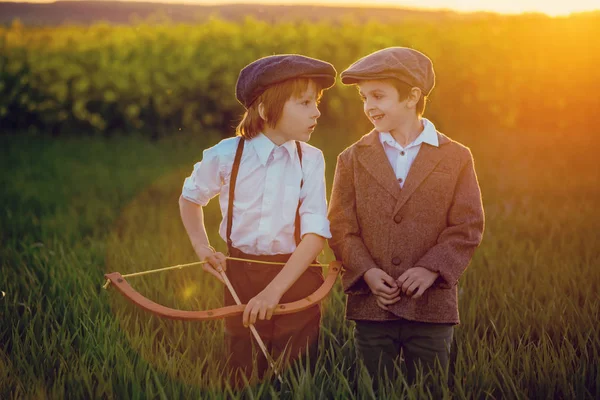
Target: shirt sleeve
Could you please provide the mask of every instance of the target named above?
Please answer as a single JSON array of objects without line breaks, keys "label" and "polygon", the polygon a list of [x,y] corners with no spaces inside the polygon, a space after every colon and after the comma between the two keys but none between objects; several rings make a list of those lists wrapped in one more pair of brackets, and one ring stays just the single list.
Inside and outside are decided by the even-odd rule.
[{"label": "shirt sleeve", "polygon": [[319,155],[304,177],[304,182],[301,190],[300,197],[302,201],[300,208],[301,237],[308,233],[312,233],[318,235],[327,239],[331,238],[330,225],[327,216],[326,188],[325,179],[325,163],[323,153],[319,150]]},{"label": "shirt sleeve", "polygon": [[204,150],[202,161],[195,164],[192,174],[185,179],[182,190],[182,197],[201,206],[206,206],[212,198],[219,194],[222,184],[219,165],[219,157],[215,147]]}]

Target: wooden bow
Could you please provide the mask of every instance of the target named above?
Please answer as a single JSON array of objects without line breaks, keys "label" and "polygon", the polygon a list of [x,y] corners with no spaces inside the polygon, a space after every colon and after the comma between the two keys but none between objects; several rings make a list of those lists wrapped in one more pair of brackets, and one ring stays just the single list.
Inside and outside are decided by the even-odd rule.
[{"label": "wooden bow", "polygon": [[[105,275],[105,278],[126,298],[134,304],[143,309],[161,317],[177,320],[194,321],[211,320],[229,317],[243,314],[246,304],[228,306],[210,310],[202,311],[188,311],[170,308],[156,303],[145,297],[133,289],[124,277],[118,272],[113,272]],[[312,294],[300,300],[294,302],[281,304],[278,304],[273,314],[277,315],[290,314],[308,309],[323,300],[332,288],[342,268],[340,261],[334,261],[329,264],[328,272],[322,285]]]}]

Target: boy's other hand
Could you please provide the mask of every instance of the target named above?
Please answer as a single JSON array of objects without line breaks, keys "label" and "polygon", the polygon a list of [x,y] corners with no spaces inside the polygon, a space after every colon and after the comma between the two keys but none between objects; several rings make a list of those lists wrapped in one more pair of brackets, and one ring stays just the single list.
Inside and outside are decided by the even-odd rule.
[{"label": "boy's other hand", "polygon": [[384,310],[389,311],[388,306],[395,303],[399,301],[401,297],[400,291],[398,288],[398,293],[395,297],[391,299],[387,299],[381,296],[376,296],[377,305]]},{"label": "boy's other hand", "polygon": [[223,253],[215,251],[212,247],[205,245],[200,245],[195,248],[198,257],[203,261],[207,261],[202,266],[203,270],[213,275],[223,283],[224,283],[219,270],[226,271],[226,257]]},{"label": "boy's other hand", "polygon": [[433,284],[439,275],[439,273],[430,271],[428,269],[421,267],[413,267],[404,272],[397,280],[397,283],[400,288],[401,292],[415,299],[420,298],[425,291]]},{"label": "boy's other hand", "polygon": [[281,296],[274,291],[266,288],[249,301],[244,310],[243,317],[243,323],[245,327],[256,323],[257,319],[265,320],[271,320],[274,311],[280,300]]},{"label": "boy's other hand", "polygon": [[400,289],[396,281],[384,271],[378,268],[372,268],[363,275],[363,278],[371,290],[371,291],[377,298],[377,303],[382,309],[387,310],[387,305],[392,304],[398,301],[400,297]]}]

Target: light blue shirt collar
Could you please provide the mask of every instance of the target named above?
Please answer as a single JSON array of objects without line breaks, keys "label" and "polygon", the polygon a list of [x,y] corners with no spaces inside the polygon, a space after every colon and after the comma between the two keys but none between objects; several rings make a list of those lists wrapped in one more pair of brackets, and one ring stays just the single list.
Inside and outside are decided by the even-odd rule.
[{"label": "light blue shirt collar", "polygon": [[[421,118],[424,129],[414,141],[406,146],[405,148],[409,148],[411,147],[420,145],[422,143],[426,143],[439,148],[439,142],[437,132],[435,127],[433,123],[425,118]],[[396,141],[393,137],[389,132],[380,132],[380,140],[382,144],[386,143],[389,145],[402,148]]]}]

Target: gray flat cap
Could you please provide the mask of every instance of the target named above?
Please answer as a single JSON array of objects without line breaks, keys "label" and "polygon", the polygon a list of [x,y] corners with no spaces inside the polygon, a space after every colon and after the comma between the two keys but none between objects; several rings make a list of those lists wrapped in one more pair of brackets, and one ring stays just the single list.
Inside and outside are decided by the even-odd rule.
[{"label": "gray flat cap", "polygon": [[425,95],[429,95],[435,84],[435,75],[431,61],[427,56],[420,52],[406,47],[391,47],[377,51],[366,56],[355,62],[351,66],[341,73],[341,82],[348,85],[354,84],[362,80],[370,80],[377,79],[394,78],[414,87],[420,88]]},{"label": "gray flat cap", "polygon": [[251,63],[242,69],[239,75],[236,86],[236,98],[246,109],[271,85],[295,78],[311,78],[319,81],[325,90],[334,85],[337,72],[331,63],[300,55],[292,54],[285,54],[283,55],[275,55],[262,58]]}]

